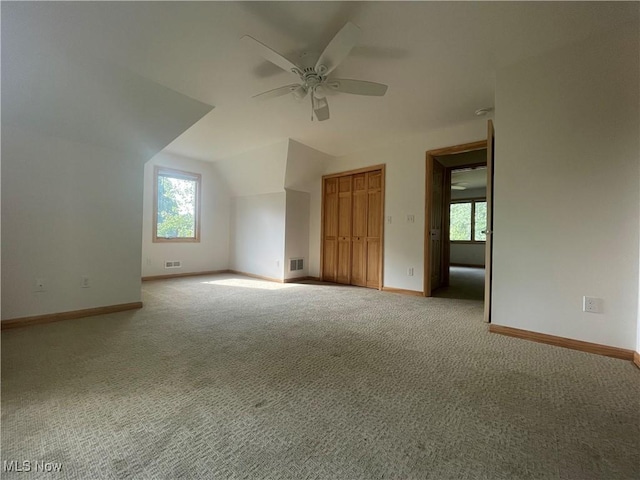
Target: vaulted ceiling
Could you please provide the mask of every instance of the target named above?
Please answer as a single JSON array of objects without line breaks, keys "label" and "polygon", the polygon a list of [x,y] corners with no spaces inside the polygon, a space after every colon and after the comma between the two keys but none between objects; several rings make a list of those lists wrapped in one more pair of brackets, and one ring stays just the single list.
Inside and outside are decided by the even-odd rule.
[{"label": "vaulted ceiling", "polygon": [[[129,109],[144,109],[145,95],[178,96],[185,102],[173,103],[177,111],[207,110],[206,104],[216,107],[167,146],[167,151],[205,160],[219,159],[290,137],[330,155],[340,155],[407,135],[471,120],[477,108],[493,106],[495,71],[517,61],[618,26],[638,17],[638,2],[196,2],[72,2],[2,3],[2,30],[3,120],[16,118],[24,108],[39,108],[25,91],[7,104],[4,99],[30,76],[38,79],[29,83],[37,98],[63,98],[68,105],[53,102],[58,114],[45,121],[71,121],[71,116],[88,115],[86,110],[79,114],[71,103],[85,104],[106,126],[119,122]],[[290,95],[265,101],[252,100],[251,95],[296,81],[296,77],[271,65],[241,44],[240,38],[247,33],[292,59],[303,52],[320,52],[347,20],[361,27],[361,41],[336,71],[338,77],[372,80],[390,85],[386,96],[373,98],[342,94],[329,96],[331,119],[324,122],[311,121],[309,104],[296,102]],[[63,58],[102,79],[94,88],[85,83],[80,91],[74,83],[48,77],[37,65]],[[115,77],[131,87],[117,108],[105,109],[90,99],[100,96]],[[163,128],[163,122],[172,122],[171,101],[163,108],[147,111],[144,118],[153,118],[154,128]]]}]

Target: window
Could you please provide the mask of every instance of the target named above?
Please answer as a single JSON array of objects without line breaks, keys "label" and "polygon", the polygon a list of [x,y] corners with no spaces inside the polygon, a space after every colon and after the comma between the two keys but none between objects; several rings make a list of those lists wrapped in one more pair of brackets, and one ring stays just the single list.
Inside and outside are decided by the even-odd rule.
[{"label": "window", "polygon": [[169,169],[162,167],[155,167],[155,187],[153,233],[153,242],[200,242],[199,228],[201,175],[192,173]]},{"label": "window", "polygon": [[463,242],[472,243],[483,242],[487,239],[485,234],[487,218],[487,204],[485,199],[471,199],[467,200],[461,200],[452,202],[450,206],[450,241],[455,242]]}]

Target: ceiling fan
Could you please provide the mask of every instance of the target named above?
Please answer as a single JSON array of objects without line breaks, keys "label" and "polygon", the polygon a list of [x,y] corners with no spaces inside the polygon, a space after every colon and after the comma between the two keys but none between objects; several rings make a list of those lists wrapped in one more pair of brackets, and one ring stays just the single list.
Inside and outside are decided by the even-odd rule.
[{"label": "ceiling fan", "polygon": [[466,182],[455,182],[451,184],[451,189],[454,190],[465,190],[467,187],[468,183]]},{"label": "ceiling fan", "polygon": [[319,122],[329,119],[329,107],[325,95],[327,91],[332,91],[359,95],[376,96],[382,96],[386,93],[388,86],[380,83],[358,80],[334,78],[329,78],[330,73],[342,62],[356,44],[360,31],[359,27],[348,21],[329,43],[317,59],[310,55],[301,55],[300,60],[296,63],[289,60],[269,47],[248,35],[242,37],[243,43],[248,44],[267,60],[286,71],[298,75],[300,82],[287,85],[255,95],[253,98],[268,99],[291,93],[298,100],[302,100],[310,93],[313,121],[313,113]]}]

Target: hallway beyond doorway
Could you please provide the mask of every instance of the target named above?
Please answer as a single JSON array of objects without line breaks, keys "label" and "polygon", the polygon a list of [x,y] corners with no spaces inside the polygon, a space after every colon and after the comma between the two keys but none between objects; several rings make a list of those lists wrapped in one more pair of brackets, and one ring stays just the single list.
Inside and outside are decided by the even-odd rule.
[{"label": "hallway beyond doorway", "polygon": [[485,272],[485,268],[477,268],[450,266],[450,283],[448,287],[444,287],[437,289],[433,292],[433,297],[462,299],[477,300],[484,300],[484,292]]}]

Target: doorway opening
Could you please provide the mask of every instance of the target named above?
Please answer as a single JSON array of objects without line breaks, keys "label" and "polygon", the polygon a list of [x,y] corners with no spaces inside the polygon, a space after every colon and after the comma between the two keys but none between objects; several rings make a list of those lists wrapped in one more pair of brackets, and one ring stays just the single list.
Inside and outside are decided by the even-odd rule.
[{"label": "doorway opening", "polygon": [[443,227],[448,229],[443,236],[443,240],[449,243],[442,250],[443,259],[442,266],[444,273],[440,286],[432,290],[432,296],[439,297],[478,300],[484,300],[486,227],[487,213],[486,188],[487,173],[486,162],[486,148],[470,152],[442,156],[435,159],[445,167],[444,188],[448,189],[443,204]]},{"label": "doorway opening", "polygon": [[490,323],[491,303],[492,257],[493,155],[494,134],[493,123],[489,120],[487,140],[448,147],[426,152],[424,263],[424,296],[441,296],[453,298],[472,298],[484,301],[484,320]]}]

